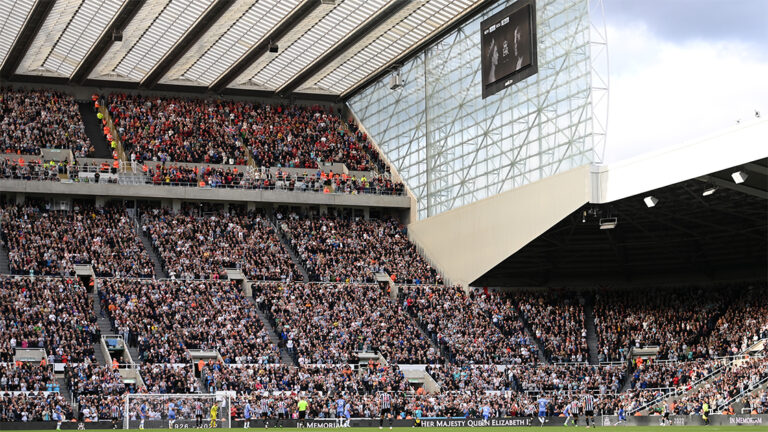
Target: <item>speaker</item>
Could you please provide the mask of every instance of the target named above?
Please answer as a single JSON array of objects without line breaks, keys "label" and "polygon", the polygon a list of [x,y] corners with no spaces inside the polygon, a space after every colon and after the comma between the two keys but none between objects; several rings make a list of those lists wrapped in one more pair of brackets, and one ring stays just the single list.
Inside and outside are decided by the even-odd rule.
[{"label": "speaker", "polygon": [[121,42],[123,39],[123,34],[121,30],[114,30],[112,36],[112,40],[116,42]]},{"label": "speaker", "polygon": [[271,53],[278,53],[279,49],[278,45],[273,43],[269,45],[269,47],[268,51]]}]

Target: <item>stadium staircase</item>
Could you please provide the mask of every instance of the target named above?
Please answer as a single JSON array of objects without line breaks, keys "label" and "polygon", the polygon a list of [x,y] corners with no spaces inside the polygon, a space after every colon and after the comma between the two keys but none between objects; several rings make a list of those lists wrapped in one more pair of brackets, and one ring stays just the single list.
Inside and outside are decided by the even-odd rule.
[{"label": "stadium staircase", "polygon": [[[258,316],[268,333],[271,342],[280,348],[280,359],[282,364],[293,366],[299,365],[295,360],[288,352],[279,336],[275,330],[275,323],[267,314],[267,313],[259,308],[255,307]],[[247,298],[256,306],[256,303],[251,295],[245,298]]]},{"label": "stadium staircase", "polygon": [[268,219],[272,225],[277,235],[294,264],[299,270],[304,282],[308,282],[310,281],[308,272],[302,262],[299,258],[296,251],[283,231],[280,227],[280,222],[275,218],[274,213],[270,210],[268,214]]},{"label": "stadium staircase", "polygon": [[136,224],[135,230],[137,235],[140,239],[145,249],[148,253],[153,264],[156,276],[159,279],[168,279],[169,277],[156,250],[152,244],[151,239],[141,230],[140,217],[134,216]]},{"label": "stadium staircase", "polygon": [[95,158],[112,159],[112,151],[103,133],[103,127],[100,120],[97,118],[97,114],[94,108],[92,100],[85,102],[78,102],[78,106],[85,128],[85,132],[89,139],[95,150],[93,156]]},{"label": "stadium staircase", "polygon": [[588,356],[589,364],[596,365],[599,363],[598,340],[596,332],[594,313],[594,295],[589,295],[585,297],[584,312],[584,317],[587,334]]},{"label": "stadium staircase", "polygon": [[0,274],[11,274],[9,260],[8,251],[5,246],[1,241],[0,244]]},{"label": "stadium staircase", "polygon": [[[97,325],[101,334],[103,335],[115,333],[113,332],[111,323],[102,309],[98,291],[94,290],[95,291],[91,294],[94,307],[95,314],[97,318]],[[100,345],[101,341],[100,339],[94,343],[94,351],[97,362],[101,365],[107,365],[107,360],[104,356]]]},{"label": "stadium staircase", "polygon": [[64,399],[64,400],[72,402],[73,401],[73,397],[67,381],[63,373],[58,373],[54,375],[59,388],[59,393]]},{"label": "stadium staircase", "polygon": [[540,340],[536,337],[529,324],[522,313],[517,306],[513,306],[513,307],[520,319],[523,324],[525,332],[529,339],[535,343],[538,349],[538,356],[540,364],[550,364],[550,361],[547,355],[544,347]]}]

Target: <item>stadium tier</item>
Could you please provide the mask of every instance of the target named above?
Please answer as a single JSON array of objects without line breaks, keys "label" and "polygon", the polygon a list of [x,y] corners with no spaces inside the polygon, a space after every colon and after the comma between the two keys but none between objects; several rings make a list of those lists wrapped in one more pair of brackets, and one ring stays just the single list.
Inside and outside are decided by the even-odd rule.
[{"label": "stadium tier", "polygon": [[[765,66],[764,46],[742,38],[759,13],[751,2],[737,2],[746,20],[721,20],[701,37],[690,24],[663,31],[670,23],[711,21],[703,11],[655,2],[605,2],[601,0],[0,0],[0,430],[335,428],[471,427],[767,425],[768,413],[768,122],[759,104],[766,85],[741,78],[753,69],[678,42],[727,39],[756,64]],[[634,81],[634,99],[612,89],[652,68],[654,77]],[[607,33],[644,30],[643,38],[609,38],[619,44],[608,49]],[[643,59],[661,48],[681,55]],[[689,88],[706,79],[708,93]]]}]

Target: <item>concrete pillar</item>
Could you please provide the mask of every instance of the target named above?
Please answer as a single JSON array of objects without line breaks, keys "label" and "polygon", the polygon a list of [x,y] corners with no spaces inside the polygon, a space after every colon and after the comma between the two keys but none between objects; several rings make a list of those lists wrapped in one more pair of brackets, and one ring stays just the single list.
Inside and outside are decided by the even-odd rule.
[{"label": "concrete pillar", "polygon": [[255,210],[256,208],[256,203],[252,201],[248,201],[246,204],[247,206],[247,210],[250,211]]},{"label": "concrete pillar", "polygon": [[370,218],[370,209],[369,207],[365,207],[363,210],[365,220],[369,220]]},{"label": "concrete pillar", "polygon": [[16,201],[15,201],[17,205],[23,205],[25,201],[25,194],[23,193],[16,193]]},{"label": "concrete pillar", "polygon": [[99,196],[95,197],[95,206],[98,207],[104,207],[106,203],[106,198],[102,196]]},{"label": "concrete pillar", "polygon": [[172,209],[175,212],[179,212],[181,209],[181,200],[179,199],[173,199],[171,203]]}]

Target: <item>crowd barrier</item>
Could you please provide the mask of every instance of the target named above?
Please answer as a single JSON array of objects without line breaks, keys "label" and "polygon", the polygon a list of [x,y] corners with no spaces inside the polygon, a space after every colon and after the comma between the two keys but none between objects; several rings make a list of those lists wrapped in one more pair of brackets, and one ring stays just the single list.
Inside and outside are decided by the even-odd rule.
[{"label": "crowd barrier", "polygon": [[[419,426],[427,428],[461,427],[541,427],[537,417],[510,417],[508,418],[491,418],[486,420],[481,418],[423,418]],[[307,429],[324,429],[366,427],[379,427],[379,419],[324,419],[291,420],[269,420],[267,427],[272,428],[277,427]],[[768,415],[710,415],[710,426],[763,426],[768,425]],[[38,430],[51,429],[55,422],[0,422],[0,430]],[[661,421],[661,416],[631,416],[621,425],[630,426],[659,426]],[[690,416],[670,416],[672,426],[703,426],[704,422],[699,414]],[[595,416],[596,427],[615,426],[618,421],[618,416]],[[112,429],[112,421],[99,421],[83,423],[84,429]],[[188,429],[195,428],[195,420],[184,420],[178,419],[173,429]],[[167,420],[148,420],[145,424],[145,428],[168,428]],[[543,426],[564,426],[565,417],[549,417]],[[413,427],[415,421],[411,419],[405,420],[393,420],[392,427]],[[68,421],[61,426],[63,430],[77,430],[80,423]],[[250,428],[265,428],[264,420],[251,420]],[[243,428],[243,421],[233,419],[231,428]],[[226,421],[218,420],[218,428],[226,427]],[[131,421],[131,428],[138,429],[138,421]],[[579,421],[579,426],[585,426],[584,419],[582,416]],[[209,428],[207,421],[202,428]],[[385,420],[385,426],[390,425]],[[123,428],[121,423],[118,427]]]}]

